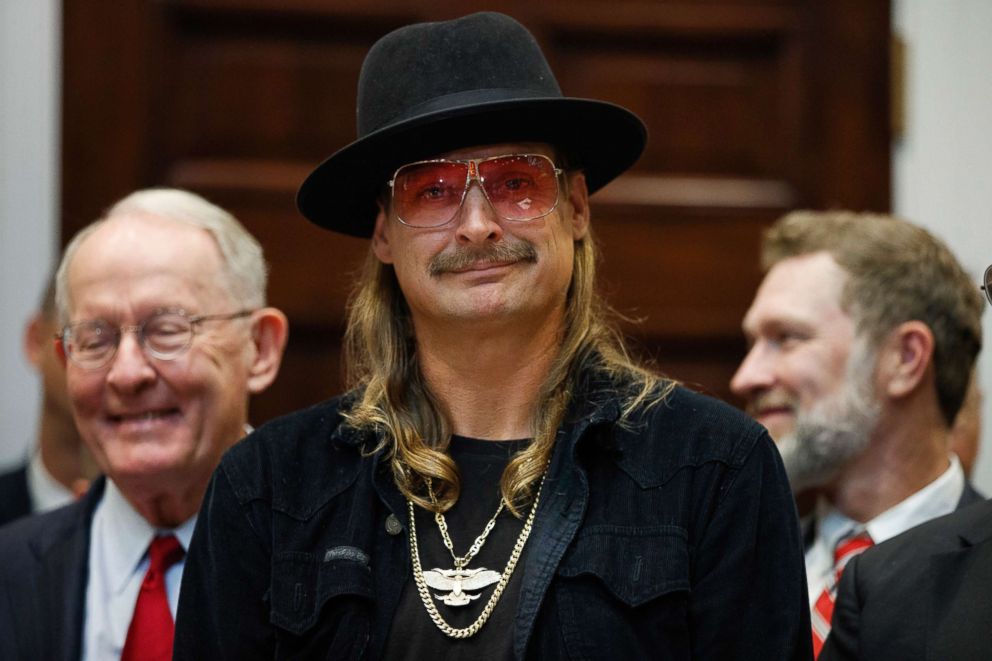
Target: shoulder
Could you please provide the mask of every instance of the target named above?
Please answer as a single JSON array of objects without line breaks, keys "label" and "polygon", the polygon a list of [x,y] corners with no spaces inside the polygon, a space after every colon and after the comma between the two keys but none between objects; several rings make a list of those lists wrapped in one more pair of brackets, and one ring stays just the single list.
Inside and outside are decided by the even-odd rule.
[{"label": "shoulder", "polygon": [[856,558],[858,582],[866,586],[885,581],[901,581],[907,571],[911,571],[933,555],[957,550],[969,545],[981,543],[992,538],[992,501],[987,500],[963,508],[915,527],[873,548]]},{"label": "shoulder", "polygon": [[0,527],[0,576],[6,580],[15,577],[22,577],[31,567],[43,564],[53,557],[60,556],[60,551],[67,542],[71,542],[82,534],[87,539],[91,519],[85,499],[48,512],[25,517]]},{"label": "shoulder", "polygon": [[26,465],[22,465],[0,474],[0,493],[5,493],[12,489],[19,487],[26,488]]},{"label": "shoulder", "polygon": [[723,402],[676,385],[663,399],[633,412],[625,421],[616,425],[613,434],[622,467],[642,485],[663,484],[681,470],[697,470],[709,465],[728,475],[738,473],[749,461],[759,473],[766,469],[773,470],[776,462],[780,463],[772,442],[763,428],[739,410]]},{"label": "shoulder", "polygon": [[742,464],[764,437],[770,444],[765,429],[740,410],[715,398],[692,391],[682,386],[677,386],[661,400],[631,415],[626,435],[649,438],[652,442],[644,445],[644,449],[667,454],[675,452],[687,459],[702,461],[719,461],[734,465]]},{"label": "shoulder", "polygon": [[218,469],[228,481],[235,497],[243,505],[255,500],[267,501],[272,508],[304,517],[352,481],[363,461],[364,435],[345,426],[342,413],[353,397],[347,394],[275,419],[259,427],[225,454]]},{"label": "shoulder", "polygon": [[26,464],[0,474],[0,525],[1,525],[30,513],[31,509],[31,502],[28,490]]}]

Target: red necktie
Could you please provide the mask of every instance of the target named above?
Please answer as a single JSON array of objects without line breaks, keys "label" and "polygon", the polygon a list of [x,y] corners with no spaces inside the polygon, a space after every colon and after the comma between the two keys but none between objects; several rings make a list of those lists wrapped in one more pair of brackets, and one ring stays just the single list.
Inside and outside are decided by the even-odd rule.
[{"label": "red necktie", "polygon": [[861,533],[848,537],[839,542],[834,552],[834,570],[830,580],[815,603],[811,615],[814,658],[818,657],[830,630],[837,590],[842,573],[846,565],[852,558],[866,550],[874,544],[868,532],[862,531]]},{"label": "red necktie", "polygon": [[120,661],[171,661],[173,648],[174,624],[165,587],[165,572],[183,557],[184,551],[176,537],[172,535],[154,537],[149,547],[150,563],[139,593]]}]

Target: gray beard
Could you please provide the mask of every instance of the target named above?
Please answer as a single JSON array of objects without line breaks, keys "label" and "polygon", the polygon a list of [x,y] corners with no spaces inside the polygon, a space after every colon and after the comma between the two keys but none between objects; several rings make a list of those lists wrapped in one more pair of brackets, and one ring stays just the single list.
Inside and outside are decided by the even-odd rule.
[{"label": "gray beard", "polygon": [[794,494],[823,485],[834,479],[849,462],[866,451],[880,414],[880,404],[873,391],[872,380],[874,359],[852,361],[846,384],[834,401],[827,401],[807,412],[798,414],[794,431],[780,439],[777,444]]},{"label": "gray beard", "polygon": [[868,446],[870,427],[865,430],[849,430],[826,425],[809,424],[797,428],[796,432],[786,437],[778,444],[787,474],[794,493],[799,493],[808,489],[824,485],[833,479],[850,460],[862,454]]}]

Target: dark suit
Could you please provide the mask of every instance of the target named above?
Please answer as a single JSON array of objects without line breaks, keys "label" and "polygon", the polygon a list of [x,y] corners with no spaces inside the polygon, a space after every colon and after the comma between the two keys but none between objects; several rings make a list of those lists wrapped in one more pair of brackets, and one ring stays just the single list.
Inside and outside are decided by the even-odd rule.
[{"label": "dark suit", "polygon": [[31,513],[32,507],[27,482],[27,465],[25,464],[12,471],[0,474],[0,526],[21,517]]},{"label": "dark suit", "polygon": [[866,552],[849,563],[842,576],[830,634],[819,660],[858,659],[911,661],[917,659],[950,660],[990,659],[989,639],[992,626],[992,501],[984,501],[914,528]]},{"label": "dark suit", "polygon": [[93,514],[103,492],[104,481],[101,477],[81,500],[53,511],[21,519],[0,528],[0,659],[19,660],[23,659],[74,660],[80,658],[87,581],[90,532]]}]

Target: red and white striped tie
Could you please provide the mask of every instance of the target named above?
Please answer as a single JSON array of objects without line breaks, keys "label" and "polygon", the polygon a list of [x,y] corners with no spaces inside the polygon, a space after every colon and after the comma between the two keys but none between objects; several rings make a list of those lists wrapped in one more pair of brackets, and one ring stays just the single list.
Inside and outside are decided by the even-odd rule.
[{"label": "red and white striped tie", "polygon": [[866,530],[845,538],[837,544],[834,554],[834,569],[831,577],[823,591],[815,602],[811,615],[814,659],[818,657],[830,630],[837,590],[842,573],[847,563],[856,556],[875,544]]}]

